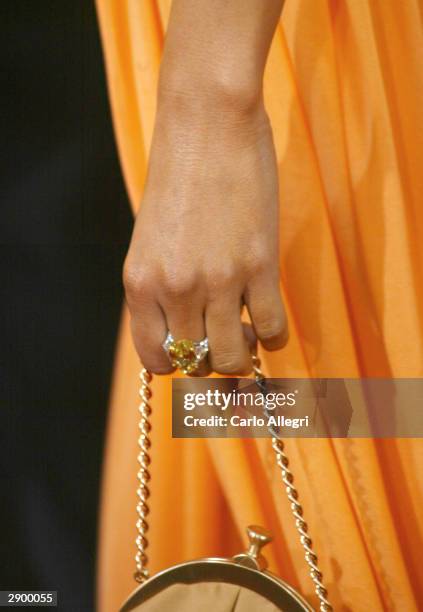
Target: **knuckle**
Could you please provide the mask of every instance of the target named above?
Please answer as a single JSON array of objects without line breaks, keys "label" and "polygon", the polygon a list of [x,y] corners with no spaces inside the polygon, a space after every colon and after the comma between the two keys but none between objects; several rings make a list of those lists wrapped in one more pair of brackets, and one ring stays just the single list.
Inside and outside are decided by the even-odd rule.
[{"label": "knuckle", "polygon": [[152,373],[158,375],[166,375],[171,373],[174,372],[175,368],[170,365],[157,364],[153,364],[151,367],[147,367],[148,370]]},{"label": "knuckle", "polygon": [[188,272],[182,273],[179,271],[173,274],[169,273],[164,274],[161,281],[162,289],[164,293],[167,297],[172,299],[177,298],[184,298],[193,294],[196,290],[198,286],[198,280],[195,274]]},{"label": "knuckle", "polygon": [[229,290],[233,288],[234,284],[237,280],[237,276],[234,269],[230,267],[226,267],[220,270],[214,270],[207,273],[206,276],[207,292],[210,299],[219,298]]},{"label": "knuckle", "polygon": [[268,245],[260,243],[261,244],[253,244],[249,252],[244,260],[244,268],[248,276],[250,277],[267,272],[274,266],[274,259],[269,252]]},{"label": "knuckle", "polygon": [[246,268],[246,272],[249,277],[253,277],[263,273],[268,272],[271,261],[263,252],[247,260],[245,264]]},{"label": "knuckle", "polygon": [[263,340],[270,340],[279,337],[283,337],[285,330],[285,321],[281,318],[270,317],[262,320],[257,323],[257,330],[259,337]]},{"label": "knuckle", "polygon": [[136,266],[132,264],[125,263],[123,271],[123,282],[126,296],[129,301],[138,301],[145,293],[149,291],[152,285],[152,280],[150,270],[143,266]]},{"label": "knuckle", "polygon": [[145,350],[146,346],[142,346],[144,350],[138,350],[138,354],[140,358],[141,362],[146,369],[153,374],[170,374],[175,371],[175,369],[165,355],[161,355],[159,351],[155,352]]},{"label": "knuckle", "polygon": [[213,369],[217,372],[223,374],[238,374],[245,373],[247,368],[244,360],[238,355],[228,353],[219,356],[212,361]]}]

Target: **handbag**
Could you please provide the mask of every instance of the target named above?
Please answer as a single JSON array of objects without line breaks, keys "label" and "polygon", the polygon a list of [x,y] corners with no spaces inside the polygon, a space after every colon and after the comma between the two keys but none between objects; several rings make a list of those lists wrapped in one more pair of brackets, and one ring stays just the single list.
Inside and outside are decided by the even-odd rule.
[{"label": "handbag", "polygon": [[[151,445],[150,434],[151,396],[151,373],[145,369],[141,370],[139,438],[137,506],[136,569],[134,576],[139,585],[122,606],[120,612],[231,612],[279,612],[313,612],[313,608],[294,588],[268,570],[266,560],[261,552],[263,547],[272,540],[271,534],[261,526],[248,526],[247,531],[249,545],[246,551],[229,558],[210,557],[182,563],[166,569],[150,577],[147,567],[148,559],[146,553],[148,542],[146,537],[149,527],[147,517],[149,513],[148,499],[150,495],[149,450]],[[283,442],[272,429],[272,445],[284,488],[289,501],[304,554],[319,603],[319,612],[329,612],[334,609],[329,602],[328,595],[308,531],[307,525]],[[253,354],[253,365],[255,380],[260,389],[265,391],[265,378],[260,367],[260,360]]]}]

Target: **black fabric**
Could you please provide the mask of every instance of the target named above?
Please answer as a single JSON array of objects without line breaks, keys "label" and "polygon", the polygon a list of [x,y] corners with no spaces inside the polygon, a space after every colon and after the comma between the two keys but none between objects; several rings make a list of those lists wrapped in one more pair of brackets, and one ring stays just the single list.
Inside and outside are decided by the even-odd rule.
[{"label": "black fabric", "polygon": [[99,481],[109,385],[121,300],[121,267],[131,229],[131,218],[114,145],[94,3],[87,0],[61,1],[4,0],[0,3],[2,98],[1,105],[0,252],[0,590],[57,589],[60,610],[72,612],[94,611],[94,577]]}]

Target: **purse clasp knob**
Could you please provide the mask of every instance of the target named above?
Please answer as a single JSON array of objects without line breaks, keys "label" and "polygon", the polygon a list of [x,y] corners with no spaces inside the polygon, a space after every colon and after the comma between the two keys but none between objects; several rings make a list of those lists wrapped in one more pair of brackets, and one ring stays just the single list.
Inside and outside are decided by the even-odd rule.
[{"label": "purse clasp knob", "polygon": [[252,525],[247,527],[247,533],[249,540],[249,546],[246,552],[237,555],[232,559],[237,563],[261,571],[267,568],[267,562],[265,558],[261,553],[261,549],[267,544],[272,541],[273,538],[269,531],[260,526]]}]

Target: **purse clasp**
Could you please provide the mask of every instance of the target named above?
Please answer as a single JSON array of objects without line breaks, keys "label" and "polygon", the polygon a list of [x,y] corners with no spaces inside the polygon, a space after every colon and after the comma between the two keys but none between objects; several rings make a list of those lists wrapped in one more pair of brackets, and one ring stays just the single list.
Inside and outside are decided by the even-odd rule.
[{"label": "purse clasp", "polygon": [[261,553],[261,549],[267,544],[272,541],[273,538],[269,531],[262,527],[255,525],[247,526],[247,533],[249,540],[249,546],[246,552],[237,555],[233,557],[233,561],[241,565],[262,571],[267,568],[267,561]]}]

